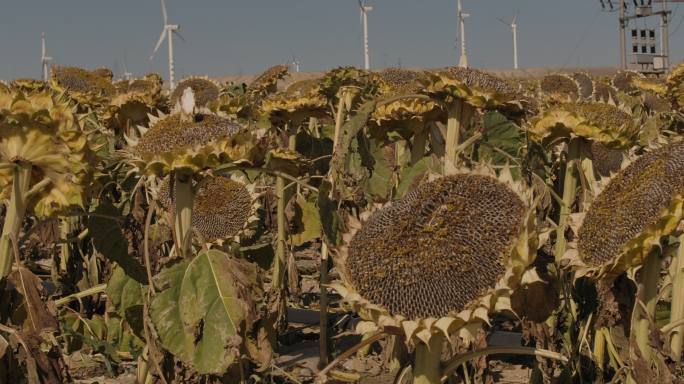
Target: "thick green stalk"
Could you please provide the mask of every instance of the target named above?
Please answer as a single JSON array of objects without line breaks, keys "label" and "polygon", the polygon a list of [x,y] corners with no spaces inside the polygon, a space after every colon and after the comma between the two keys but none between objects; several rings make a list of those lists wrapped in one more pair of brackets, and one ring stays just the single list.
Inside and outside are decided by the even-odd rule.
[{"label": "thick green stalk", "polygon": [[445,337],[443,333],[434,333],[428,345],[421,342],[416,346],[415,353],[415,358],[413,372],[414,379],[413,384],[433,384],[440,383],[442,375],[441,364],[441,357],[442,347]]},{"label": "thick green stalk", "polygon": [[[684,234],[679,236],[679,244],[675,260],[673,262],[676,267],[673,279],[672,298],[671,303],[670,324],[684,318]],[[684,343],[684,324],[673,329],[671,335],[671,349],[673,358],[677,362],[681,361]]]},{"label": "thick green stalk", "polygon": [[26,195],[29,189],[31,174],[31,165],[27,163],[18,163],[13,170],[13,177],[12,190],[9,205],[7,208],[5,219],[0,240],[0,279],[5,278],[11,271],[14,256],[13,243],[18,237],[25,214],[27,206]]},{"label": "thick green stalk", "polygon": [[175,236],[176,236],[175,243],[177,251],[182,257],[187,258],[191,256],[192,236],[192,211],[194,199],[194,194],[191,175],[176,173],[174,180],[175,200],[174,222]]},{"label": "thick green stalk", "polygon": [[579,142],[576,138],[569,142],[563,181],[563,193],[562,197],[563,203],[560,209],[560,214],[556,231],[555,257],[556,263],[561,260],[566,250],[567,242],[565,235],[568,223],[568,219],[571,213],[571,209],[576,197],[577,186],[578,180],[576,170],[576,165],[579,154]]},{"label": "thick green stalk", "polygon": [[649,344],[650,326],[655,318],[656,307],[658,299],[658,286],[660,278],[661,266],[660,250],[653,250],[647,257],[641,269],[638,287],[638,299],[645,306],[646,314],[643,307],[637,302],[634,308],[635,313],[633,320],[636,342],[642,355],[646,361],[650,361],[652,350]]}]

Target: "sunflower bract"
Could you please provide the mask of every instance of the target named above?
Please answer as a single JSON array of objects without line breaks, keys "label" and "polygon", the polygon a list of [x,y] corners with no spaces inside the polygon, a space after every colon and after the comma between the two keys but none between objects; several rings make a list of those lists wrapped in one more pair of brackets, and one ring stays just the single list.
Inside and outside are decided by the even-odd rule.
[{"label": "sunflower bract", "polygon": [[493,288],[506,271],[503,255],[507,254],[524,221],[525,206],[519,196],[504,184],[488,176],[460,174],[446,177],[421,185],[402,199],[375,213],[351,241],[346,268],[353,286],[365,299],[388,310],[391,314],[414,318],[440,317],[452,312],[458,312]]}]

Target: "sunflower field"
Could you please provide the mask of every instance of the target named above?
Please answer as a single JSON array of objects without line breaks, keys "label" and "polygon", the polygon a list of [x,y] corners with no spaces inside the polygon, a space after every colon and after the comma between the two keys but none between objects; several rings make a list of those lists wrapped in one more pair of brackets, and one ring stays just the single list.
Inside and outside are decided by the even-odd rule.
[{"label": "sunflower field", "polygon": [[335,68],[316,78],[292,82],[287,66],[272,66],[248,84],[224,83],[205,77],[187,77],[170,91],[158,74],[114,82],[111,70],[53,66],[50,80],[16,79],[0,87],[0,383],[217,383],[684,383],[684,63],[660,79],[625,70],[601,78],[583,72],[551,73],[540,78],[501,78],[484,71],[454,67],[432,70]]}]

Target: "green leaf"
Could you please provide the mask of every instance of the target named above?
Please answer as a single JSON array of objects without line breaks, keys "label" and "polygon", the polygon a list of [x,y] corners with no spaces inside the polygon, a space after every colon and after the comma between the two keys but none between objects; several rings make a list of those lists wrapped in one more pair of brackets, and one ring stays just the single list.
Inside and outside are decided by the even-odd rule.
[{"label": "green leaf", "polygon": [[396,192],[396,198],[401,198],[421,181],[430,167],[432,160],[430,157],[424,157],[415,164],[409,167],[403,168],[399,177],[399,181]]},{"label": "green leaf", "polygon": [[495,164],[501,165],[506,163],[510,163],[510,159],[504,153],[514,158],[518,157],[519,152],[524,143],[524,138],[521,129],[514,123],[510,121],[503,115],[497,112],[490,112],[485,114],[482,118],[484,129],[484,135],[479,146],[478,155],[481,160],[490,160]]},{"label": "green leaf", "polygon": [[131,327],[138,336],[143,335],[143,306],[142,295],[146,286],[128,276],[122,268],[117,265],[114,269],[112,274],[107,284],[106,292],[114,307],[117,313],[128,322]]},{"label": "green leaf", "polygon": [[124,236],[121,224],[123,218],[119,210],[110,203],[99,204],[88,221],[88,229],[93,241],[93,244],[96,250],[107,258],[115,262],[121,266],[127,275],[139,282],[147,284],[146,271],[140,262],[129,253],[129,245],[128,241]]},{"label": "green leaf", "polygon": [[314,201],[309,201],[301,195],[296,196],[296,211],[295,220],[296,230],[291,235],[291,240],[296,247],[320,237],[321,231],[321,224],[317,208]]},{"label": "green leaf", "polygon": [[205,250],[189,261],[184,261],[162,271],[157,277],[157,282],[162,291],[155,296],[151,304],[151,317],[162,344],[167,350],[186,363],[191,365],[201,374],[220,374],[225,372],[238,357],[244,340],[254,321],[256,312],[253,296],[257,287],[257,272],[256,267],[246,262],[232,258],[228,254],[215,250]]}]

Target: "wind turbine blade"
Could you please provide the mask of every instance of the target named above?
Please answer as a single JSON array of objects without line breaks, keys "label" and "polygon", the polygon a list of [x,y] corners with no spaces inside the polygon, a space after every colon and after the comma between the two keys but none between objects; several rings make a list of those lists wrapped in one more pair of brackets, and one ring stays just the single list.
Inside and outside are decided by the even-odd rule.
[{"label": "wind turbine blade", "polygon": [[149,58],[149,60],[152,60],[155,54],[163,42],[166,36],[167,29],[165,28],[164,28],[161,33],[160,37],[152,53]]},{"label": "wind turbine blade", "polygon": [[173,30],[173,34],[174,34],[178,37],[184,42],[186,42],[186,41],[182,35],[177,31],[179,30]]},{"label": "wind turbine blade", "polygon": [[508,26],[510,26],[510,24],[501,18],[497,17],[497,20],[504,24]]},{"label": "wind turbine blade", "polygon": [[161,0],[161,4],[162,10],[164,26],[168,24],[168,16],[165,4],[165,0]]},{"label": "wind turbine blade", "polygon": [[512,24],[516,24],[517,19],[518,15],[518,11],[516,11],[516,12],[511,23]]},{"label": "wind turbine blade", "polygon": [[364,8],[364,4],[363,4],[362,0],[358,0],[359,7],[362,9]]}]

